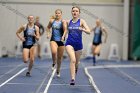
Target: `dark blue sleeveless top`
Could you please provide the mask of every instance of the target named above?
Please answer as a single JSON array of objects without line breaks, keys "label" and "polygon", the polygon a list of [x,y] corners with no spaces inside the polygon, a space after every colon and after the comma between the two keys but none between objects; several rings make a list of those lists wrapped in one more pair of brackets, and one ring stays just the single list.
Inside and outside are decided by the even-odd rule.
[{"label": "dark blue sleeveless top", "polygon": [[102,41],[102,32],[101,27],[95,27],[94,34],[93,42],[97,44],[100,44]]},{"label": "dark blue sleeveless top", "polygon": [[80,19],[77,19],[79,20],[75,23],[71,22],[73,21],[71,19],[70,22],[68,26],[69,34],[68,32],[68,37],[67,41],[78,43],[82,43],[82,32],[83,31],[79,30],[80,24]]},{"label": "dark blue sleeveless top", "polygon": [[24,32],[24,36],[25,40],[23,43],[23,45],[31,45],[35,44],[35,40],[36,41],[34,36],[35,32],[35,25],[31,28],[28,27],[28,23]]}]

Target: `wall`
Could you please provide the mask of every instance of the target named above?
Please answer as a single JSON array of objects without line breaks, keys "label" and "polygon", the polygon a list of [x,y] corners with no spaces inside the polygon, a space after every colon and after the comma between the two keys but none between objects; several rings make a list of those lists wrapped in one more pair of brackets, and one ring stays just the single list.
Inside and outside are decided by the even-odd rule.
[{"label": "wall", "polygon": [[[40,16],[41,19],[40,20],[42,24],[46,27],[48,23],[49,19],[51,15],[54,15],[54,11],[58,8],[62,9],[63,13],[63,18],[66,19],[70,19],[71,17],[71,10],[72,4],[70,3],[65,4],[61,3],[25,3],[17,2],[11,3],[0,3],[0,20],[1,18],[0,25],[0,41],[3,46],[7,46],[6,47],[9,51],[14,52],[14,48],[18,41],[19,41],[15,34],[18,27],[27,22],[26,18],[24,18],[24,15],[27,16],[31,14],[35,15]],[[108,40],[106,44],[103,44],[100,58],[106,59],[108,55],[111,42],[112,43],[117,43],[119,46],[119,50],[121,57],[122,55],[123,34],[122,36],[123,28],[123,5],[119,3],[120,4],[100,4],[96,3],[96,4],[89,3],[87,4],[78,4],[81,8],[81,18],[85,19],[90,27],[91,29],[94,25],[95,27],[95,20],[96,16],[103,19],[104,21],[103,25],[105,26],[108,31],[109,37],[108,35]],[[93,34],[89,35],[83,34],[84,50],[85,51],[86,51],[87,44],[92,42]],[[48,40],[47,40],[45,35],[44,33],[43,40],[44,41],[50,41]]]},{"label": "wall", "polygon": [[73,2],[82,3],[120,3],[124,0],[2,0],[0,1],[14,2],[36,2],[40,3],[41,2],[46,3],[50,2],[51,3],[69,3]]}]

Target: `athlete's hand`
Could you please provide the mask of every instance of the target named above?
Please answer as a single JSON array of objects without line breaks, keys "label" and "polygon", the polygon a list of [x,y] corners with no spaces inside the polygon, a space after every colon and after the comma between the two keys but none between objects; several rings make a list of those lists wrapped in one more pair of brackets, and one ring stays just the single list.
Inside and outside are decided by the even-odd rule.
[{"label": "athlete's hand", "polygon": [[23,42],[26,40],[24,39],[26,38],[22,37],[19,39]]},{"label": "athlete's hand", "polygon": [[62,35],[61,41],[64,42],[65,41],[65,37],[63,36]]},{"label": "athlete's hand", "polygon": [[37,39],[35,40],[39,40],[39,39],[35,33],[34,34],[33,36]]},{"label": "athlete's hand", "polygon": [[35,37],[37,37],[35,33],[32,35]]},{"label": "athlete's hand", "polygon": [[84,32],[85,32],[85,28],[81,27],[79,27],[79,30],[83,31]]},{"label": "athlete's hand", "polygon": [[80,28],[78,29],[83,31],[83,28],[82,27],[78,27]]}]

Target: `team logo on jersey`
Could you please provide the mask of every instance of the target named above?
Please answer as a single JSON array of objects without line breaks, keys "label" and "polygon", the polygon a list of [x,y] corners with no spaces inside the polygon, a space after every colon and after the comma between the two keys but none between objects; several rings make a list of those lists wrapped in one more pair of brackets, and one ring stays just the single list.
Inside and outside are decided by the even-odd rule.
[{"label": "team logo on jersey", "polygon": [[79,27],[68,27],[68,29],[73,30],[79,29]]}]

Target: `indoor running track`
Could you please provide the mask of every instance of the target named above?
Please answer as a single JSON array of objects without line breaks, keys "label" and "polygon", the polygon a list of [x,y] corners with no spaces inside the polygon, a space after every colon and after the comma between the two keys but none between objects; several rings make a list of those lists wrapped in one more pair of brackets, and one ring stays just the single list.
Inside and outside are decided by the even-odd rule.
[{"label": "indoor running track", "polygon": [[27,77],[25,76],[27,69],[26,65],[23,63],[21,58],[0,58],[0,93],[139,93],[140,91],[140,73],[139,75],[140,69],[140,63],[138,62],[131,62],[125,61],[119,62],[111,61],[99,60],[96,65],[97,66],[92,66],[92,59],[82,59],[79,68],[78,73],[76,76],[76,85],[74,86],[70,86],[69,84],[70,80],[69,61],[68,59],[64,59],[62,65],[61,73],[61,77],[59,78],[56,77],[55,70],[52,71],[51,68],[52,60],[50,59],[41,59],[43,60],[37,59],[36,58],[34,66],[32,70],[31,77]]}]

